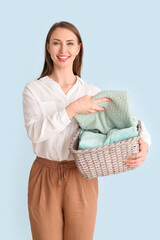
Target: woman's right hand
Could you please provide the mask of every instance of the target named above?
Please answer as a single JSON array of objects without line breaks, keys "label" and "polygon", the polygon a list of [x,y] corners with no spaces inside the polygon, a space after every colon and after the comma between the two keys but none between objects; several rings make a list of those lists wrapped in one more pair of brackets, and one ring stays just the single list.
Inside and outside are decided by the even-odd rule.
[{"label": "woman's right hand", "polygon": [[94,113],[98,111],[105,111],[105,108],[97,105],[98,104],[102,102],[111,101],[113,101],[109,98],[106,98],[106,97],[98,99],[92,99],[91,100],[92,96],[86,95],[84,96],[79,98],[66,107],[67,112],[71,117],[76,114],[87,114]]}]

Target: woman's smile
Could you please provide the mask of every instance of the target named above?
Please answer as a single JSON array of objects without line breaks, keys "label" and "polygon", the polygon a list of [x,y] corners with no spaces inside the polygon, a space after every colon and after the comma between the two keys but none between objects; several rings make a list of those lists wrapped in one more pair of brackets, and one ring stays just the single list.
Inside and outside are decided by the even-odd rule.
[{"label": "woman's smile", "polygon": [[65,62],[68,60],[69,56],[64,55],[60,55],[56,57],[60,60],[58,61]]}]

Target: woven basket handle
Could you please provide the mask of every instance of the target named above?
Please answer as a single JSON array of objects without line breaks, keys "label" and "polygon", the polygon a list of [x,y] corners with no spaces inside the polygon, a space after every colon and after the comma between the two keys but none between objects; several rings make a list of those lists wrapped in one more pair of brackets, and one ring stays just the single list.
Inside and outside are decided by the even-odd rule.
[{"label": "woven basket handle", "polygon": [[142,124],[140,120],[138,120],[138,131],[137,129],[138,133],[139,138],[140,137],[140,133],[142,128]]},{"label": "woven basket handle", "polygon": [[72,137],[68,148],[69,148],[69,150],[73,149],[73,145],[75,140],[79,134],[81,130],[81,129],[79,126],[78,129],[74,130],[76,131],[74,132]]}]

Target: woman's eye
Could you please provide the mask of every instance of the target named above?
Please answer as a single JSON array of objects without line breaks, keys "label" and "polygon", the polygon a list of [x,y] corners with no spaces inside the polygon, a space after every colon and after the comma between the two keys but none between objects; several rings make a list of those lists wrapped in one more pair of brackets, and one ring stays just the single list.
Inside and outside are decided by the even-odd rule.
[{"label": "woman's eye", "polygon": [[[54,42],[54,45],[57,45],[58,43],[59,42]],[[69,46],[70,44],[73,45],[73,43],[68,43]]]}]

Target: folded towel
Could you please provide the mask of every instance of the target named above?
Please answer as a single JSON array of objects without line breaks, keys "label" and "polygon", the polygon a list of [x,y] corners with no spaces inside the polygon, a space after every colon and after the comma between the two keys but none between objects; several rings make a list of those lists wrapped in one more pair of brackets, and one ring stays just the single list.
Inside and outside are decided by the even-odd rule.
[{"label": "folded towel", "polygon": [[115,128],[109,131],[108,134],[103,134],[96,131],[81,130],[79,136],[79,149],[88,149],[102,147],[106,145],[114,143],[125,140],[130,138],[135,137],[138,135],[137,127],[129,127],[131,128],[117,129]]},{"label": "folded towel", "polygon": [[121,129],[126,128],[133,127],[137,126],[138,122],[138,120],[133,118],[133,112],[131,107],[129,98],[129,94],[127,91],[115,90],[105,90],[98,92],[94,97],[93,95],[92,99],[97,99],[105,97],[110,98],[113,100],[111,101],[104,102],[97,104],[102,107],[106,108],[106,111],[99,111],[95,113],[87,114],[76,114],[74,117],[77,122],[81,128],[81,129],[86,130],[97,130],[104,134],[107,134],[110,130],[114,128]]}]

